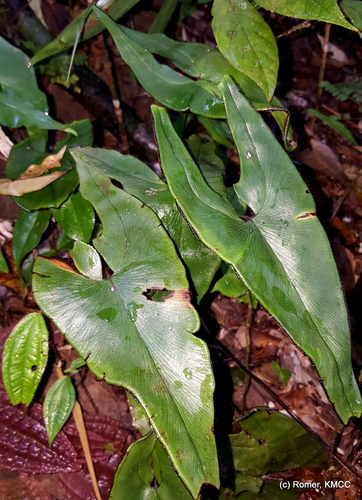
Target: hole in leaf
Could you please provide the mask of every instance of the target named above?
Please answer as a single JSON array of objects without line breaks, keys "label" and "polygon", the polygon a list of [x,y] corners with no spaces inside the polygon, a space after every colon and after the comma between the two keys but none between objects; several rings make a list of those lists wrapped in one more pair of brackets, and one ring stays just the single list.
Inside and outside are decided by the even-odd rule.
[{"label": "hole in leaf", "polygon": [[241,215],[240,218],[241,219],[244,221],[247,221],[251,219],[256,215],[253,210],[249,207],[247,207],[247,210],[245,215]]},{"label": "hole in leaf", "polygon": [[112,178],[110,179],[112,184],[117,187],[121,189],[123,189],[123,185],[117,180]]},{"label": "hole in leaf", "polygon": [[170,290],[165,289],[167,288],[162,289],[156,289],[158,288],[153,289],[148,289],[144,292],[141,293],[149,300],[159,302],[163,302],[167,299],[172,297],[174,295],[174,291]]},{"label": "hole in leaf", "polygon": [[150,484],[150,487],[153,489],[157,489],[159,488],[159,484],[156,478],[154,477]]}]

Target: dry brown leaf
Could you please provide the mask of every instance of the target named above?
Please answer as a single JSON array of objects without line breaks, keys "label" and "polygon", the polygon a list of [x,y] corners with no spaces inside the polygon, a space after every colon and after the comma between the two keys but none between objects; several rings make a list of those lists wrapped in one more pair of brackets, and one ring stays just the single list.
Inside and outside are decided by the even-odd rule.
[{"label": "dry brown leaf", "polygon": [[27,193],[38,191],[42,189],[66,173],[68,170],[66,171],[57,171],[45,176],[33,178],[12,180],[6,179],[0,179],[0,194],[14,196],[21,196]]},{"label": "dry brown leaf", "polygon": [[297,159],[303,163],[330,176],[343,182],[347,180],[343,170],[343,167],[337,156],[329,146],[320,141],[315,139],[310,139],[310,145],[311,149],[305,149],[297,154]]},{"label": "dry brown leaf", "polygon": [[0,127],[0,155],[5,159],[9,158],[8,157],[13,144],[10,140],[6,135],[2,129],[2,127]]},{"label": "dry brown leaf", "polygon": [[30,165],[26,171],[21,174],[20,179],[26,179],[31,178],[38,177],[48,170],[55,168],[61,167],[61,160],[63,157],[66,150],[66,146],[62,146],[64,147],[56,154],[47,156],[40,165],[34,164]]}]

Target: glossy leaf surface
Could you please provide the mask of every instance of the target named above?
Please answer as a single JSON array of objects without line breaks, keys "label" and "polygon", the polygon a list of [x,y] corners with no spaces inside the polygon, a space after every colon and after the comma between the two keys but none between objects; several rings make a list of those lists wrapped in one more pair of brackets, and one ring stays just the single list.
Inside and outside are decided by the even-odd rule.
[{"label": "glossy leaf surface", "polygon": [[7,70],[0,73],[0,120],[1,124],[9,127],[32,126],[36,126],[43,129],[64,129],[64,125],[54,120],[49,116],[45,94],[39,90],[36,80],[34,69],[30,65],[29,59],[22,51],[8,43],[4,38],[0,37],[0,67]]},{"label": "glossy leaf surface", "polygon": [[277,45],[273,33],[262,17],[248,0],[214,0],[212,13],[214,17],[212,23],[212,27],[219,50],[228,61],[238,70],[244,73],[261,87],[270,101],[273,96],[277,80],[279,62]]},{"label": "glossy leaf surface", "polygon": [[57,222],[69,237],[77,241],[89,242],[94,225],[94,211],[91,204],[83,198],[79,192],[75,194],[71,194],[69,198],[57,209],[52,209],[52,214]]},{"label": "glossy leaf surface", "polygon": [[171,498],[175,500],[192,500],[190,494],[184,486],[174,471],[165,451],[152,433],[151,433],[132,444],[126,456],[121,463],[116,473],[110,496],[111,499],[118,500],[145,500],[170,500]]},{"label": "glossy leaf surface", "polygon": [[[175,41],[163,34],[146,34],[123,27],[121,28],[127,36],[149,51],[168,59],[178,68],[186,74],[194,78],[202,79],[214,83],[219,84],[224,75],[230,75],[238,84],[246,96],[258,110],[274,107],[284,108],[277,98],[273,97],[270,103],[263,91],[254,80],[233,66],[216,48],[197,43],[187,43]],[[286,111],[271,111],[288,142],[292,139],[288,128],[289,117]],[[229,147],[227,143],[223,145]]]},{"label": "glossy leaf surface", "polygon": [[352,370],[349,331],[346,311],[337,271],[327,238],[316,216],[314,203],[304,183],[292,164],[263,121],[238,90],[229,78],[224,79],[222,86],[228,117],[228,122],[237,147],[241,163],[241,177],[235,188],[238,197],[247,204],[255,215],[244,221],[239,218],[231,204],[219,196],[206,185],[192,160],[174,131],[165,110],[155,107],[153,109],[162,165],[170,189],[178,204],[200,238],[227,262],[231,264],[254,295],[277,320],[297,344],[313,361],[322,379],[327,392],[343,423],[351,416],[360,414],[362,409],[361,398]]},{"label": "glossy leaf surface", "polygon": [[50,388],[47,393],[43,405],[44,419],[48,436],[49,446],[51,446],[55,438],[71,414],[76,399],[75,390],[72,381],[69,376],[63,376],[56,381]]},{"label": "glossy leaf surface", "polygon": [[76,158],[77,164],[82,162],[82,168],[87,168],[88,164],[95,167],[100,171],[105,173],[112,178],[118,180],[126,191],[139,199],[153,210],[157,215],[178,249],[182,258],[190,273],[193,284],[196,290],[198,302],[207,291],[214,276],[221,262],[220,258],[211,251],[200,241],[196,239],[177,208],[174,200],[168,188],[149,167],[133,157],[122,155],[115,151],[109,151],[98,149],[84,148]]},{"label": "glossy leaf surface", "polygon": [[[78,161],[77,166],[81,184],[80,189],[84,198],[91,202],[103,223],[103,234],[92,242],[114,274],[108,279],[91,279],[79,274],[62,262],[38,258],[34,266],[33,287],[35,299],[42,309],[57,325],[97,377],[126,388],[140,401],[151,423],[153,429],[167,451],[171,461],[189,490],[196,496],[203,482],[218,483],[218,470],[214,438],[211,429],[213,422],[213,393],[214,385],[208,351],[205,344],[191,334],[199,328],[198,315],[189,302],[188,283],[172,242],[154,212],[137,199],[114,186],[108,177],[91,164]],[[77,159],[82,158],[82,150],[75,150],[72,154]],[[164,290],[163,298],[154,298],[154,293]]]},{"label": "glossy leaf surface", "polygon": [[356,31],[356,28],[345,19],[339,8],[336,0],[293,0],[292,2],[288,0],[258,0],[258,5],[268,10],[276,12],[281,15],[303,19],[312,20],[316,20],[339,25]]},{"label": "glossy leaf surface", "polygon": [[49,210],[27,212],[21,209],[19,215],[14,227],[12,247],[16,266],[18,269],[22,260],[26,255],[29,252],[37,246],[40,241],[41,237],[48,225],[50,216]]},{"label": "glossy leaf surface", "polygon": [[73,249],[69,253],[80,273],[92,279],[101,280],[103,276],[102,269],[102,264],[100,256],[96,250],[92,247],[82,242],[75,242]]},{"label": "glossy leaf surface", "polygon": [[46,365],[48,357],[48,331],[43,316],[39,313],[31,313],[26,316],[17,324],[8,338],[5,345],[3,357],[3,380],[6,391],[11,402],[14,405],[21,403],[29,404],[33,397],[40,381]]},{"label": "glossy leaf surface", "polygon": [[143,88],[155,99],[166,106],[177,111],[182,111],[189,109],[194,113],[216,118],[222,118],[226,115],[218,88],[214,83],[203,80],[195,81],[181,75],[176,71],[167,66],[159,64],[150,52],[127,36],[126,31],[111,20],[107,15],[96,9],[97,16],[107,28],[113,39],[124,61],[132,70]]}]

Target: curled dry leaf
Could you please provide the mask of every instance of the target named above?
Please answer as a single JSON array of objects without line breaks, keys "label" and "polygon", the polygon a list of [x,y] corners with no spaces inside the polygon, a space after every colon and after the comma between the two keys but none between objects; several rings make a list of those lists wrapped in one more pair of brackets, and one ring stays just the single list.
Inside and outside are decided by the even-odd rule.
[{"label": "curled dry leaf", "polygon": [[57,171],[45,176],[35,178],[23,179],[12,180],[6,179],[0,179],[0,194],[14,196],[21,196],[27,193],[38,191],[42,189],[60,177],[64,174],[69,171],[69,169],[66,171]]},{"label": "curled dry leaf", "polygon": [[7,159],[9,155],[11,147],[13,146],[13,144],[4,132],[1,126],[0,128],[0,156],[1,156],[5,159]]},{"label": "curled dry leaf", "polygon": [[59,168],[61,165],[61,160],[63,157],[66,150],[66,146],[63,146],[59,152],[53,155],[47,156],[40,165],[34,164],[30,165],[26,171],[21,174],[20,179],[27,179],[41,176],[45,172],[51,169],[55,168]]}]

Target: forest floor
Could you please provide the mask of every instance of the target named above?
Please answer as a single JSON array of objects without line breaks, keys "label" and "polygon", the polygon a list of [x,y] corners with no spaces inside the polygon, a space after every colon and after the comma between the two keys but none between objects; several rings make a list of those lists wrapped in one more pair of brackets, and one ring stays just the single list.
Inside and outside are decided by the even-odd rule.
[{"label": "forest floor", "polygon": [[[273,32],[277,34],[281,60],[279,81],[276,94],[290,111],[297,147],[291,156],[316,200],[318,215],[328,235],[337,264],[349,311],[352,336],[352,355],[357,378],[362,367],[362,204],[361,147],[355,147],[327,125],[312,117],[307,110],[317,105],[322,113],[341,117],[358,142],[362,146],[362,93],[342,102],[324,90],[320,100],[317,96],[323,50],[324,25],[314,22],[308,27],[289,34],[284,34],[297,22],[267,13]],[[227,430],[233,420],[252,407],[265,406],[283,411],[280,400],[327,443],[331,449],[362,476],[362,420],[352,419],[346,427],[342,425],[326,395],[315,369],[271,316],[260,305],[255,309],[235,299],[215,293],[202,303],[204,329],[202,336],[209,341],[216,377],[216,425]],[[51,101],[52,117],[66,123],[90,117],[95,126],[97,146],[134,154],[157,170],[157,148],[153,137],[150,105],[155,102],[137,83],[115,49],[109,36],[102,34],[82,45],[82,52],[87,54],[89,66],[133,112],[136,132],[132,135],[125,135],[120,107],[116,109],[119,133],[104,127],[90,108],[86,108],[63,88],[43,78],[43,84]],[[91,444],[102,493],[106,499],[117,466],[129,444],[136,438],[124,391],[98,380],[84,368],[75,378],[78,397],[91,429]],[[33,475],[10,471],[0,471],[0,497],[6,499],[93,498],[88,476],[83,468],[75,472]],[[322,79],[333,83],[353,81],[358,83],[362,67],[361,39],[356,35],[334,25],[330,32],[326,69]],[[9,273],[0,275],[0,339],[1,349],[13,325],[27,313],[37,310],[30,287],[24,289],[13,265]],[[210,6],[203,3],[183,21],[182,28],[171,27],[168,34],[179,40],[214,44],[210,26]],[[59,33],[59,26],[65,25],[69,18],[68,5],[43,0],[43,15],[54,37]],[[310,491],[301,495],[302,499],[335,498],[348,500],[358,498],[362,492],[345,470],[341,469],[332,476],[336,479],[353,481],[353,488],[322,493]],[[125,19],[127,25],[140,31],[148,31],[159,6],[155,3],[146,9],[135,7]],[[52,344],[68,363],[77,356],[57,330],[52,328]],[[9,197],[0,196],[0,221],[15,222],[19,209]],[[245,365],[277,395],[278,400],[264,390],[257,381],[244,374],[240,364]],[[5,234],[4,252],[11,265],[11,237]],[[56,378],[52,373],[47,384],[37,395],[37,401],[41,403],[47,388]],[[66,431],[81,454],[77,440],[72,434],[74,424],[69,422]],[[113,454],[103,451],[104,436],[113,444]],[[282,381],[275,368],[275,362],[291,377]],[[202,132],[201,125],[191,121],[188,133]],[[330,478],[327,471],[316,476],[311,472],[310,481]],[[24,138],[23,130],[12,132],[13,142]],[[229,162],[237,168],[236,155],[228,151]],[[280,475],[274,474],[273,479],[288,477],[288,471]],[[39,409],[35,403],[32,409],[34,420]],[[47,244],[52,245],[52,234],[47,233]]]}]

